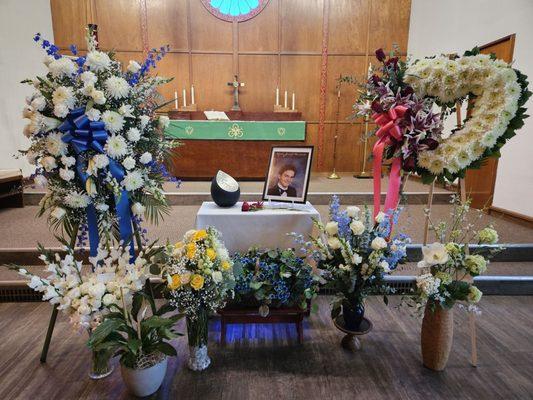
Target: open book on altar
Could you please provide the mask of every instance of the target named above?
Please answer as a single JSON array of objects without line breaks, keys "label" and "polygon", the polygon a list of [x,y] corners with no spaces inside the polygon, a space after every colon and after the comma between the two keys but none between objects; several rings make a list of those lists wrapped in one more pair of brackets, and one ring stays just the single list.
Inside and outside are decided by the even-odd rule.
[{"label": "open book on altar", "polygon": [[219,111],[204,111],[204,113],[207,119],[210,120],[229,120],[229,119],[225,112]]}]

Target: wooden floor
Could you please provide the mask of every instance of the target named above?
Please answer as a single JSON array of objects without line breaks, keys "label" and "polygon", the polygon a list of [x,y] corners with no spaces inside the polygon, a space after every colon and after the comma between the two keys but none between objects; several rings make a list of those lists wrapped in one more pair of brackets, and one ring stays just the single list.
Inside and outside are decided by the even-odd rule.
[{"label": "wooden floor", "polygon": [[[367,315],[374,323],[374,330],[363,340],[363,350],[355,354],[346,353],[338,344],[342,336],[334,327],[329,317],[328,297],[322,296],[318,299],[320,310],[305,321],[305,345],[297,345],[295,328],[290,325],[273,326],[261,325],[228,327],[228,346],[222,349],[218,343],[221,324],[216,319],[211,322],[210,347],[212,366],[202,373],[194,373],[186,369],[186,338],[180,338],[174,343],[180,356],[171,361],[163,387],[152,397],[159,399],[421,399],[533,399],[533,297],[484,297],[482,301],[483,314],[478,317],[479,367],[474,369],[468,363],[469,343],[465,312],[455,310],[455,338],[447,370],[441,374],[430,371],[421,366],[419,344],[420,322],[408,315],[407,310],[384,306],[379,298],[370,298],[367,304]],[[45,303],[10,303],[0,305],[0,399],[123,399],[129,397],[122,384],[119,371],[115,371],[109,378],[96,382],[88,380],[89,351],[83,346],[86,336],[73,333],[65,317],[59,317],[46,366],[39,363],[39,356],[51,308]]]}]

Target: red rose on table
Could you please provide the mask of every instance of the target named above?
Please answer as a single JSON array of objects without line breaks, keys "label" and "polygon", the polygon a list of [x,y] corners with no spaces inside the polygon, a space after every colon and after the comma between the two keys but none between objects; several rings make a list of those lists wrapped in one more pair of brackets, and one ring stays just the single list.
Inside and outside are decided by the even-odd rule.
[{"label": "red rose on table", "polygon": [[241,211],[245,212],[250,210],[250,206],[248,202],[243,202],[242,206]]}]

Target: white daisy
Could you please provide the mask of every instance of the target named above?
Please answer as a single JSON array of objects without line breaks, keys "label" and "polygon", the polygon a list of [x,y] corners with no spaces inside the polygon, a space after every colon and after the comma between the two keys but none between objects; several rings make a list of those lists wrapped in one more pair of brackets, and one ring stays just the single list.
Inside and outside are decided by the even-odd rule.
[{"label": "white daisy", "polygon": [[113,158],[117,159],[122,157],[126,155],[128,150],[126,140],[121,136],[113,135],[108,138],[105,148],[108,155]]},{"label": "white daisy", "polygon": [[103,52],[97,51],[92,51],[87,54],[86,61],[85,65],[92,70],[97,72],[102,71],[106,69],[110,66],[111,60],[107,54]]},{"label": "white daisy", "polygon": [[57,132],[48,135],[45,143],[46,149],[48,153],[54,156],[64,155],[67,149],[67,144],[62,141],[62,134]]},{"label": "white daisy", "polygon": [[128,82],[124,79],[120,77],[113,76],[105,80],[106,91],[110,97],[115,99],[119,99],[127,97],[130,89]]},{"label": "white daisy", "polygon": [[124,179],[123,178],[122,184],[127,191],[131,192],[136,190],[142,187],[143,185],[143,178],[141,172],[137,170],[129,172],[128,173]]},{"label": "white daisy", "polygon": [[106,129],[112,133],[117,133],[121,131],[123,127],[124,123],[124,119],[121,115],[116,112],[107,110],[102,115],[102,119],[105,124]]}]

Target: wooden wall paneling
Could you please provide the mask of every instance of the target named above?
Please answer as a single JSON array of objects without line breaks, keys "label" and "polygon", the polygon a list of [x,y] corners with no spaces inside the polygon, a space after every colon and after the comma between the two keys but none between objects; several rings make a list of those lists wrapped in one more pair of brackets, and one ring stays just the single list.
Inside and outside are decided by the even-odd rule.
[{"label": "wooden wall paneling", "polygon": [[302,116],[304,120],[318,120],[319,107],[320,87],[321,56],[294,56],[282,55],[281,60],[281,74],[280,97],[280,102],[283,106],[283,94],[286,89],[288,92],[288,105],[291,106],[291,101],[292,92],[296,93],[296,108],[302,112]]},{"label": "wooden wall paneling", "polygon": [[[344,76],[349,75],[353,76],[362,84],[366,73],[365,56],[329,56],[328,58],[328,73],[327,94],[326,117],[326,121],[334,121],[336,117],[337,105],[337,93],[336,86],[340,73]],[[343,83],[341,89],[341,97],[340,104],[339,121],[346,121],[348,117],[352,114],[353,106],[358,97],[358,90],[361,88],[356,84],[351,84]]]},{"label": "wooden wall paneling", "polygon": [[232,70],[233,59],[232,55],[210,54],[192,54],[192,62],[195,90],[196,101],[199,110],[229,110],[233,103],[232,88],[226,84],[231,81],[233,77],[233,68]]},{"label": "wooden wall paneling", "polygon": [[276,55],[239,55],[239,78],[245,83],[245,87],[241,88],[239,98],[241,107],[243,111],[271,111],[275,103],[275,91],[277,83],[277,64],[278,60]]},{"label": "wooden wall paneling", "polygon": [[315,172],[319,171],[318,168],[318,152],[323,150],[319,148],[318,139],[318,123],[306,123],[306,138],[305,145],[314,147],[314,151],[312,163],[312,170]]},{"label": "wooden wall paneling", "polygon": [[[362,129],[361,124],[339,124],[338,131],[336,172],[350,172],[357,171],[362,163],[363,145],[361,133]],[[334,141],[335,133],[335,124],[329,123],[325,125],[325,135],[326,139],[322,151],[324,159],[324,164],[317,169],[322,172],[331,172],[333,169]]]},{"label": "wooden wall paneling", "polygon": [[239,52],[278,52],[278,2],[282,0],[271,0],[259,15],[251,19],[238,24],[238,46]]},{"label": "wooden wall paneling", "polygon": [[187,11],[187,0],[146,0],[147,12],[147,24],[149,48],[158,47],[169,44],[172,51],[188,51],[188,38]]},{"label": "wooden wall paneling", "polygon": [[282,52],[313,52],[320,53],[322,48],[322,27],[324,0],[282,0],[281,7],[281,48]]},{"label": "wooden wall paneling", "polygon": [[68,48],[72,43],[80,49],[87,49],[85,37],[87,24],[87,10],[88,4],[91,0],[70,1],[60,0],[50,0],[54,39],[55,45],[61,48]]},{"label": "wooden wall paneling", "polygon": [[371,0],[334,0],[330,1],[329,22],[329,38],[328,53],[331,54],[339,53],[344,54],[351,54],[356,53],[364,56],[366,50],[366,43],[368,34],[367,23],[369,17],[369,4]]},{"label": "wooden wall paneling", "polygon": [[[187,54],[168,53],[162,60],[158,62],[157,67],[153,72],[163,77],[175,77],[172,81],[162,86],[158,89],[159,93],[164,97],[165,102],[174,99],[174,92],[177,91],[178,97],[179,107],[183,106],[183,99],[182,92],[185,88],[187,92],[187,104],[189,105],[191,101],[191,96],[190,89],[191,83],[189,80],[189,63]],[[161,109],[163,112],[174,108],[174,102]],[[197,90],[195,86],[195,97],[198,98]]]},{"label": "wooden wall paneling", "polygon": [[142,51],[143,49],[141,26],[141,2],[128,0],[115,0],[111,1],[105,0],[95,0],[96,11],[98,27],[98,36],[101,48],[107,50],[113,49],[117,51]]},{"label": "wooden wall paneling", "polygon": [[407,48],[411,2],[410,0],[372,0],[370,20],[370,31],[369,54],[373,54],[376,49],[382,48],[387,51],[391,50],[393,44],[397,44],[400,48],[400,53],[407,53]]},{"label": "wooden wall paneling", "polygon": [[189,0],[190,4],[191,20],[190,31],[191,29],[191,47],[193,51],[207,51],[218,52],[222,51],[231,53],[233,50],[232,27],[232,23],[221,20],[217,18],[213,15],[203,6],[199,0]]}]

